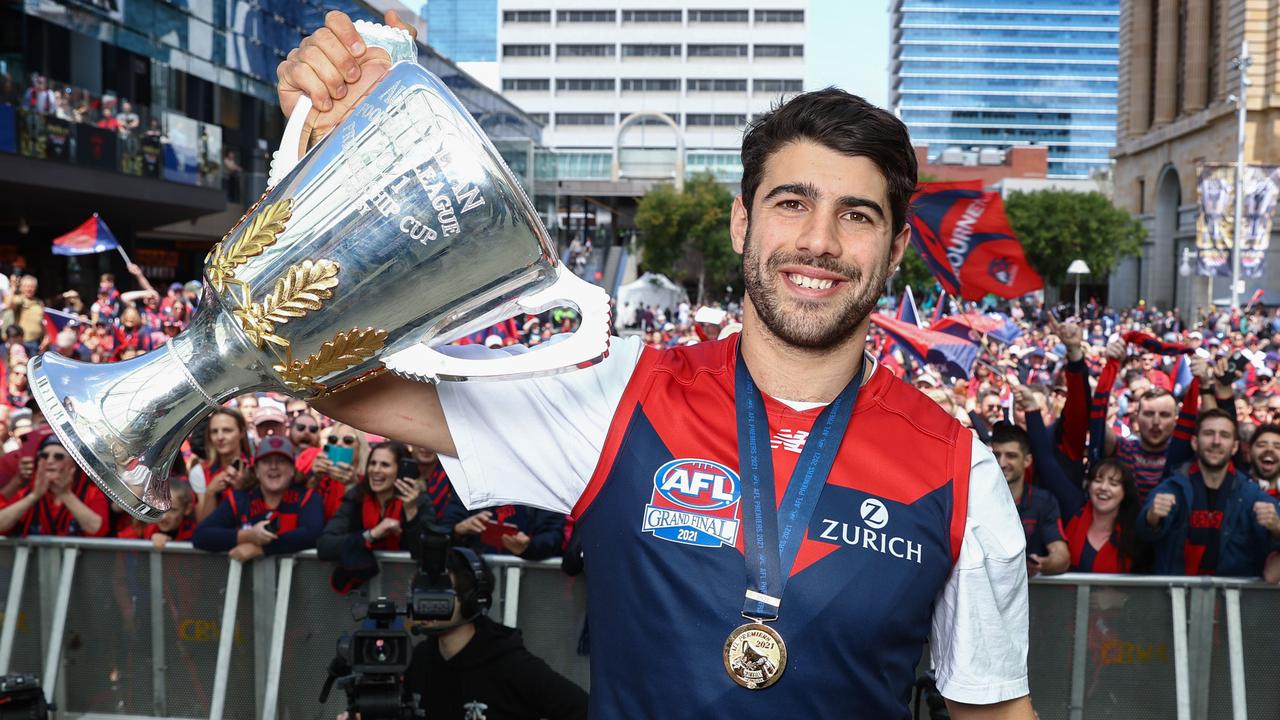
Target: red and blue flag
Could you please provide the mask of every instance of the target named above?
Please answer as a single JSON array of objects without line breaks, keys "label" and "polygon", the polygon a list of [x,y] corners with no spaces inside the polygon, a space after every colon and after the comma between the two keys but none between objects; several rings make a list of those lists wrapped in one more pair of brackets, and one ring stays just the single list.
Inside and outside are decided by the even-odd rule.
[{"label": "red and blue flag", "polygon": [[70,232],[53,240],[52,254],[69,256],[93,254],[118,249],[120,244],[105,223],[95,212],[92,217]]},{"label": "red and blue flag", "polygon": [[1014,298],[1044,288],[1043,280],[1030,264],[1006,217],[1000,194],[984,191],[981,180],[943,183],[923,183],[913,198],[909,220],[912,228],[911,239],[935,277],[947,292],[967,300],[977,300],[989,293],[1005,298]]},{"label": "red and blue flag", "polygon": [[975,343],[952,335],[920,328],[910,323],[879,313],[871,313],[871,321],[876,325],[905,352],[913,356],[922,364],[934,364],[940,366],[951,376],[969,378],[980,348]]},{"label": "red and blue flag", "polygon": [[931,326],[931,329],[959,337],[977,341],[984,335],[995,339],[1003,344],[1010,344],[1022,335],[1021,329],[1006,315],[998,313],[983,314],[975,311],[944,317]]}]

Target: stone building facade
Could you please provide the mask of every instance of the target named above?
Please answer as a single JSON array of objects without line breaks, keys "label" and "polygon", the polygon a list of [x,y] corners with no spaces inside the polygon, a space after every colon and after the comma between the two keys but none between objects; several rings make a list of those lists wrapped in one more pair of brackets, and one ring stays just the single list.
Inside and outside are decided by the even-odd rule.
[{"label": "stone building facade", "polygon": [[[1194,248],[1197,208],[1197,167],[1203,163],[1232,163],[1236,157],[1235,95],[1240,72],[1231,65],[1246,38],[1253,61],[1248,73],[1245,157],[1249,163],[1280,164],[1280,38],[1274,30],[1280,26],[1280,3],[1273,0],[1125,0],[1122,9],[1114,183],[1115,203],[1141,220],[1149,232],[1141,256],[1122,261],[1111,275],[1110,300],[1112,305],[1131,306],[1141,299],[1160,308],[1178,307],[1187,315],[1211,299],[1230,298],[1229,279],[1184,275],[1184,251]],[[1280,303],[1280,249],[1273,233],[1265,276],[1248,280],[1244,300],[1258,287],[1271,288],[1264,302]]]}]

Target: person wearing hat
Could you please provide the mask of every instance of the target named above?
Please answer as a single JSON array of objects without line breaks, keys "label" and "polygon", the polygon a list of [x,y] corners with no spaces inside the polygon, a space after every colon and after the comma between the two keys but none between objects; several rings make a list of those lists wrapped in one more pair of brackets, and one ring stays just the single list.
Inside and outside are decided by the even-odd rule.
[{"label": "person wearing hat", "polygon": [[245,562],[264,555],[296,553],[313,547],[324,527],[320,495],[310,490],[302,483],[294,465],[294,447],[286,437],[276,435],[263,438],[255,449],[252,470],[258,483],[249,490],[233,489],[216,509],[198,525],[191,540],[196,548],[212,552],[227,552],[232,558]]},{"label": "person wearing hat", "polygon": [[84,475],[56,436],[48,435],[39,443],[34,475],[30,485],[21,489],[0,510],[0,533],[12,536],[47,535],[92,537],[105,535],[110,527],[107,521],[109,509],[106,496]]},{"label": "person wearing hat", "polygon": [[255,429],[255,435],[259,440],[271,436],[286,436],[287,418],[283,411],[273,406],[261,406],[254,413],[252,422]]},{"label": "person wearing hat", "polygon": [[342,595],[360,586],[380,571],[373,552],[407,550],[416,556],[420,539],[422,518],[435,519],[430,498],[415,479],[397,476],[401,463],[412,459],[409,449],[401,443],[390,441],[377,444],[371,449],[364,478],[345,494],[337,511],[327,524],[317,543],[318,559],[338,562],[331,577],[331,587]]}]

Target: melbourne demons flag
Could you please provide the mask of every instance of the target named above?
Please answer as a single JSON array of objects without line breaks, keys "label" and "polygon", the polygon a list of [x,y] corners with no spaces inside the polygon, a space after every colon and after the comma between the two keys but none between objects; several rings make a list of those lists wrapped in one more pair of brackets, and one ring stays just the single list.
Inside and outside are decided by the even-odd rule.
[{"label": "melbourne demons flag", "polygon": [[1029,263],[1007,220],[999,193],[984,192],[981,180],[944,183],[921,183],[920,189],[913,198],[910,216],[911,238],[935,277],[948,293],[966,300],[977,300],[989,293],[1005,298],[1014,298],[1042,288],[1043,280]]},{"label": "melbourne demons flag", "polygon": [[912,355],[922,364],[934,364],[940,366],[951,376],[968,378],[979,351],[977,344],[949,334],[924,329],[881,313],[872,313],[870,318],[888,337],[906,352]]},{"label": "melbourne demons flag", "polygon": [[96,212],[92,217],[70,232],[53,240],[52,253],[56,255],[81,255],[98,253],[120,248],[118,241]]}]

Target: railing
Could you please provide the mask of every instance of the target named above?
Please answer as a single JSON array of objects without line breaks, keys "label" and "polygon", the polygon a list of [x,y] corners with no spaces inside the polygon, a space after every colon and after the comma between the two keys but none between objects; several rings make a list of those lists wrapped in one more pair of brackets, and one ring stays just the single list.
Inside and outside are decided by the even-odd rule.
[{"label": "railing", "polygon": [[[148,542],[57,538],[0,542],[0,597],[7,598],[0,630],[0,672],[37,672],[61,717],[331,719],[345,707],[345,696],[336,690],[324,706],[317,698],[339,635],[356,627],[348,600],[329,589],[330,563],[318,562],[313,552],[243,564],[178,543],[156,552]],[[1280,599],[1275,587],[1234,579],[1089,575],[1069,575],[1032,581],[1030,677],[1035,708],[1044,720],[1095,718],[1270,718],[1280,703],[1280,623],[1276,622]],[[522,629],[527,646],[563,674],[587,688],[587,658],[576,652],[583,632],[586,581],[561,574],[557,562],[527,563],[511,557],[490,557],[497,582],[491,616]],[[382,554],[382,573],[370,582],[370,596],[385,594],[403,606],[415,567],[404,553]]]}]

